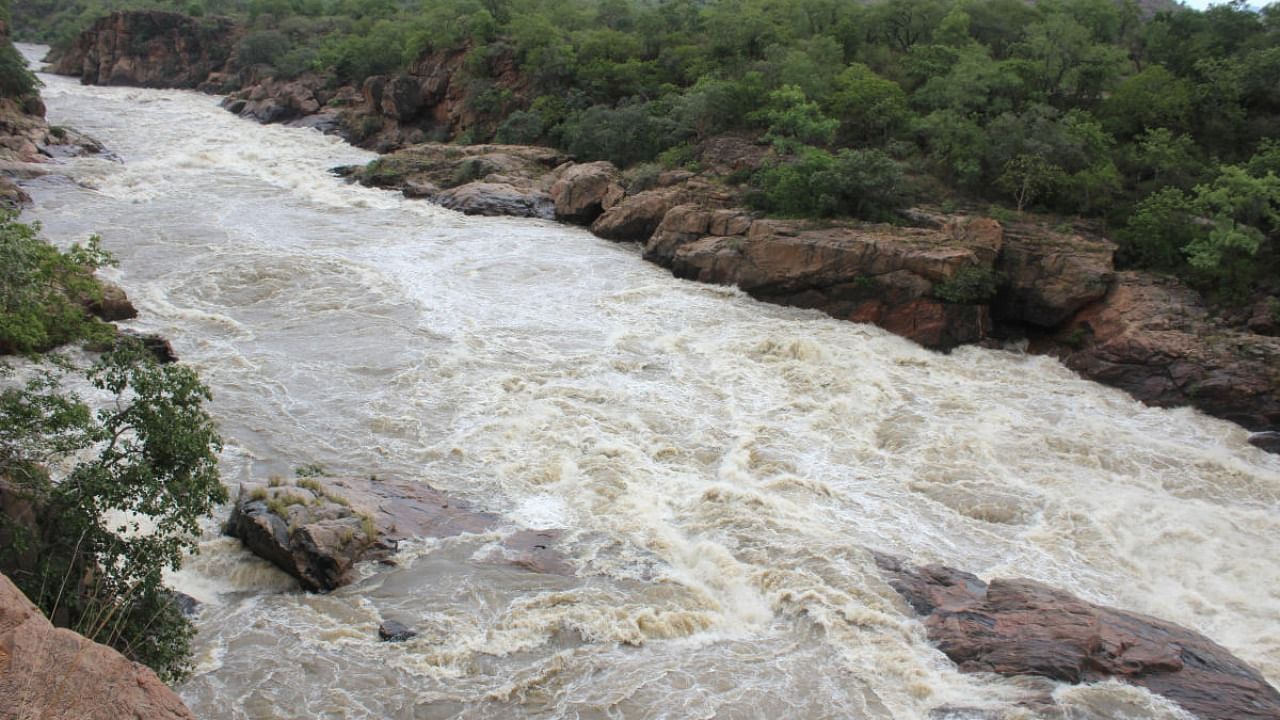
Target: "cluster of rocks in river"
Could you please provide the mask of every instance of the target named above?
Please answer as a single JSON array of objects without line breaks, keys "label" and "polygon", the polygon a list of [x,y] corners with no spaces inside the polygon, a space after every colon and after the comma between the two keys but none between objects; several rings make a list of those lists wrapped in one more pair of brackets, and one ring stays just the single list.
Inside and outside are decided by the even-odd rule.
[{"label": "cluster of rocks in river", "polygon": [[[409,539],[442,538],[499,531],[501,524],[499,516],[476,509],[429,486],[393,478],[333,477],[241,484],[225,533],[240,539],[249,550],[296,578],[304,590],[323,593],[350,583],[355,563],[371,560],[388,561],[401,542]],[[572,565],[555,547],[556,531],[520,530],[504,534],[502,546],[504,562],[535,572],[572,575]]]}]

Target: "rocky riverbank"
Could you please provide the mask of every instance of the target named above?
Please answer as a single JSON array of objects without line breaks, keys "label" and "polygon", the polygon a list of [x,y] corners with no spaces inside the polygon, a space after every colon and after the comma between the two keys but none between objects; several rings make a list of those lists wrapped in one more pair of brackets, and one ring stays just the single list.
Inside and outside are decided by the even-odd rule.
[{"label": "rocky riverbank", "polygon": [[[256,122],[286,122],[333,132],[386,154],[366,167],[339,170],[359,182],[398,191],[470,214],[541,218],[588,225],[600,237],[644,245],[644,258],[694,281],[735,285],[760,300],[821,310],[838,318],[871,323],[938,351],[969,343],[1030,339],[1029,351],[1057,356],[1079,373],[1159,407],[1188,405],[1252,429],[1254,445],[1280,451],[1279,329],[1263,308],[1245,324],[1227,324],[1211,315],[1196,291],[1153,274],[1115,272],[1115,247],[1091,226],[1029,216],[1004,221],[927,209],[908,210],[896,225],[767,219],[747,209],[744,194],[730,179],[761,166],[772,151],[744,137],[712,137],[694,149],[699,174],[676,169],[639,178],[604,163],[579,164],[555,150],[529,146],[445,145],[423,141],[431,137],[453,137],[482,121],[467,112],[464,89],[452,82],[466,57],[465,49],[424,54],[403,76],[367,78],[360,87],[338,86],[310,73],[287,82],[262,75],[262,68],[239,68],[228,48],[240,31],[219,19],[194,19],[171,13],[136,12],[111,15],[88,29],[53,69],[93,83],[231,90],[224,107]],[[494,82],[517,98],[526,87],[509,55],[487,59]]]},{"label": "rocky riverbank", "polygon": [[124,717],[139,720],[194,720],[194,716],[175,693],[166,686],[150,668],[129,660],[113,649],[89,640],[73,631],[54,627],[6,576],[0,576],[0,719],[40,717],[44,720],[119,720]]},{"label": "rocky riverbank", "polygon": [[[1260,310],[1262,321],[1230,325],[1211,315],[1199,295],[1176,281],[1138,272],[1116,273],[1115,246],[1091,227],[1027,215],[1004,221],[925,208],[908,209],[894,225],[846,221],[820,222],[767,219],[746,209],[745,189],[732,181],[768,162],[772,150],[745,137],[715,137],[696,146],[693,159],[701,172],[674,170],[637,178],[603,162],[579,163],[553,149],[526,146],[456,145],[422,142],[430,137],[454,137],[483,122],[466,110],[465,90],[452,81],[467,58],[464,50],[426,52],[403,76],[367,78],[360,87],[337,86],[320,76],[306,75],[287,82],[260,76],[258,68],[238,68],[229,51],[212,49],[207,35],[215,24],[231,44],[240,32],[219,20],[185,18],[178,14],[151,11],[114,14],[89,28],[53,68],[91,82],[155,86],[159,77],[173,79],[167,86],[234,90],[223,103],[228,110],[261,122],[287,122],[341,134],[351,142],[386,153],[367,167],[339,170],[362,184],[395,190],[470,214],[545,218],[586,225],[601,238],[643,244],[645,258],[686,279],[736,286],[763,301],[817,309],[839,318],[871,323],[934,349],[1029,338],[1031,352],[1055,355],[1086,377],[1125,390],[1143,402],[1161,406],[1189,405],[1255,431],[1254,444],[1275,451],[1280,445],[1280,339],[1274,318]],[[527,88],[510,56],[487,57],[488,75],[517,102]]]}]

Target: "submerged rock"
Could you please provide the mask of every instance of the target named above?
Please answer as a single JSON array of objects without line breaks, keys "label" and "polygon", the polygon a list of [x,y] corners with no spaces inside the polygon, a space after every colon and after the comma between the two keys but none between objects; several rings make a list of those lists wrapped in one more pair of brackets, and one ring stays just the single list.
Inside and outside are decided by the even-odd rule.
[{"label": "submerged rock", "polygon": [[388,620],[380,624],[378,631],[380,639],[385,642],[402,642],[417,636],[418,633],[402,623],[392,620]]},{"label": "submerged rock", "polygon": [[1111,678],[1138,685],[1175,702],[1203,720],[1274,720],[1280,716],[1280,694],[1256,670],[1201,634],[1152,617],[1090,603],[1061,590],[1025,579],[996,579],[987,584],[970,573],[939,565],[911,567],[890,556],[876,553],[876,561],[890,584],[923,619],[929,638],[964,672],[992,672],[1004,675],[1040,676],[1067,683],[1092,682]]},{"label": "submerged rock", "polygon": [[0,718],[39,718],[46,720],[194,720],[194,716],[177,696],[149,668],[127,659],[115,650],[92,641],[70,630],[55,628],[7,577],[0,575]]}]

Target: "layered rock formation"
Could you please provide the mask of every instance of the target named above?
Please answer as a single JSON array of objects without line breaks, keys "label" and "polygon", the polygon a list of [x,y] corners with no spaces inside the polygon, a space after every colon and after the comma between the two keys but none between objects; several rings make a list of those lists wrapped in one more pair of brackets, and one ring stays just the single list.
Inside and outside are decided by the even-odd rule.
[{"label": "layered rock formation", "polygon": [[178,13],[151,10],[118,12],[100,19],[79,35],[70,47],[53,64],[51,70],[60,74],[78,76],[84,84],[117,85],[162,88],[195,88],[208,80],[210,74],[225,70],[241,31],[232,20],[220,17],[192,18]]},{"label": "layered rock formation", "polygon": [[70,630],[55,628],[6,576],[0,575],[0,720],[39,718],[47,720],[194,720],[194,716],[177,696],[149,668],[128,660],[113,649],[96,643]]},{"label": "layered rock formation", "polygon": [[1280,694],[1255,670],[1201,634],[1155,618],[1090,603],[1065,592],[1029,580],[996,579],[987,584],[972,574],[939,565],[911,567],[888,555],[876,554],[876,560],[889,582],[923,620],[930,640],[964,672],[992,672],[1004,675],[1032,675],[1069,683],[1091,682],[1112,678],[1137,685],[1170,699],[1202,720],[1272,720],[1280,716]]},{"label": "layered rock formation", "polygon": [[1274,431],[1280,424],[1280,338],[1228,328],[1213,319],[1198,293],[1174,279],[1134,272],[1121,272],[1103,300],[1081,310],[1052,338],[1041,343],[1045,351],[1060,355],[1066,364],[1086,376],[1125,390],[1145,403],[1167,407],[1189,405],[1257,431]]}]

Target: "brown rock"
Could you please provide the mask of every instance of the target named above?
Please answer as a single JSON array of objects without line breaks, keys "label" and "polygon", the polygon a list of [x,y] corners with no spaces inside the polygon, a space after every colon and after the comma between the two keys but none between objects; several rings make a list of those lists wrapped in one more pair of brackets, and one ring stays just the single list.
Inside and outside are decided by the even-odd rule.
[{"label": "brown rock", "polygon": [[710,234],[711,211],[696,203],[690,203],[672,207],[663,217],[661,221],[646,243],[644,251],[644,259],[665,267],[670,267],[677,251],[681,246],[698,240]]},{"label": "brown rock", "polygon": [[646,248],[646,258],[659,259],[670,250],[672,271],[678,276],[710,283],[736,285],[759,299],[782,304],[820,309],[836,317],[875,324],[931,348],[945,349],[981,339],[991,325],[985,306],[945,304],[931,296],[934,284],[955,277],[963,267],[979,266],[998,252],[999,228],[979,223],[969,232],[894,228],[889,226],[845,224],[819,227],[795,222],[764,220],[751,222],[746,235],[714,236],[712,230],[724,232],[741,228],[748,221],[740,212],[703,210],[695,206],[678,206],[670,211]]},{"label": "brown rock", "polygon": [[87,306],[90,312],[103,320],[111,322],[136,318],[138,314],[124,290],[117,285],[105,281],[100,282],[102,293],[101,299],[88,302]]},{"label": "brown rock", "polygon": [[1115,284],[1105,299],[1079,312],[1057,336],[1058,345],[1032,347],[1061,356],[1066,364],[1087,377],[1124,390],[1145,403],[1160,406],[1192,406],[1259,432],[1280,428],[1280,339],[1226,328],[1212,318],[1199,295],[1176,280],[1134,272],[1117,273]]},{"label": "brown rock", "polygon": [[0,575],[0,720],[16,720],[20,718],[40,718],[48,720],[194,720],[194,716],[176,695],[149,668],[128,660],[113,649],[93,642],[70,630],[55,628],[6,576]]},{"label": "brown rock", "polygon": [[1114,278],[1114,255],[1116,247],[1108,241],[1064,234],[1024,224],[1011,226],[1005,234],[1003,249],[996,267],[1007,279],[1008,287],[1001,295],[994,310],[1002,319],[1044,328],[1054,328],[1070,318],[1075,312],[1105,296]]},{"label": "brown rock", "polygon": [[645,191],[627,197],[611,207],[595,220],[591,227],[592,232],[598,236],[612,240],[623,241],[646,242],[661,223],[665,215],[676,203],[680,196],[676,188],[663,188]]},{"label": "brown rock", "polygon": [[[507,183],[477,181],[452,188],[434,195],[434,200],[442,206],[471,215],[528,217],[550,219],[554,218],[554,203],[546,193],[526,188],[522,189]],[[412,188],[406,187],[405,191],[407,196]]]},{"label": "brown rock", "polygon": [[86,84],[174,88],[194,88],[204,83],[211,73],[222,71],[241,31],[230,19],[220,17],[192,18],[178,13],[151,10],[117,12],[99,19],[79,35],[68,50],[51,66],[54,73],[77,76]]},{"label": "brown rock", "polygon": [[556,171],[557,178],[548,191],[555,204],[556,219],[578,223],[590,223],[619,201],[625,193],[620,183],[620,176],[616,168],[606,160],[583,164],[570,164]]},{"label": "brown rock", "polygon": [[399,121],[405,121],[411,119],[423,105],[423,98],[418,79],[407,76],[397,76],[387,81],[382,89],[379,105],[383,115]]},{"label": "brown rock", "polygon": [[1086,602],[1070,594],[1029,580],[992,580],[988,585],[972,574],[937,565],[911,568],[891,557],[877,553],[876,560],[892,586],[923,619],[930,639],[964,671],[1041,676],[1068,683],[1092,682],[1111,678],[1142,686],[1173,701],[1203,720],[1273,720],[1280,716],[1280,695],[1258,672],[1201,634],[1151,617]]}]

